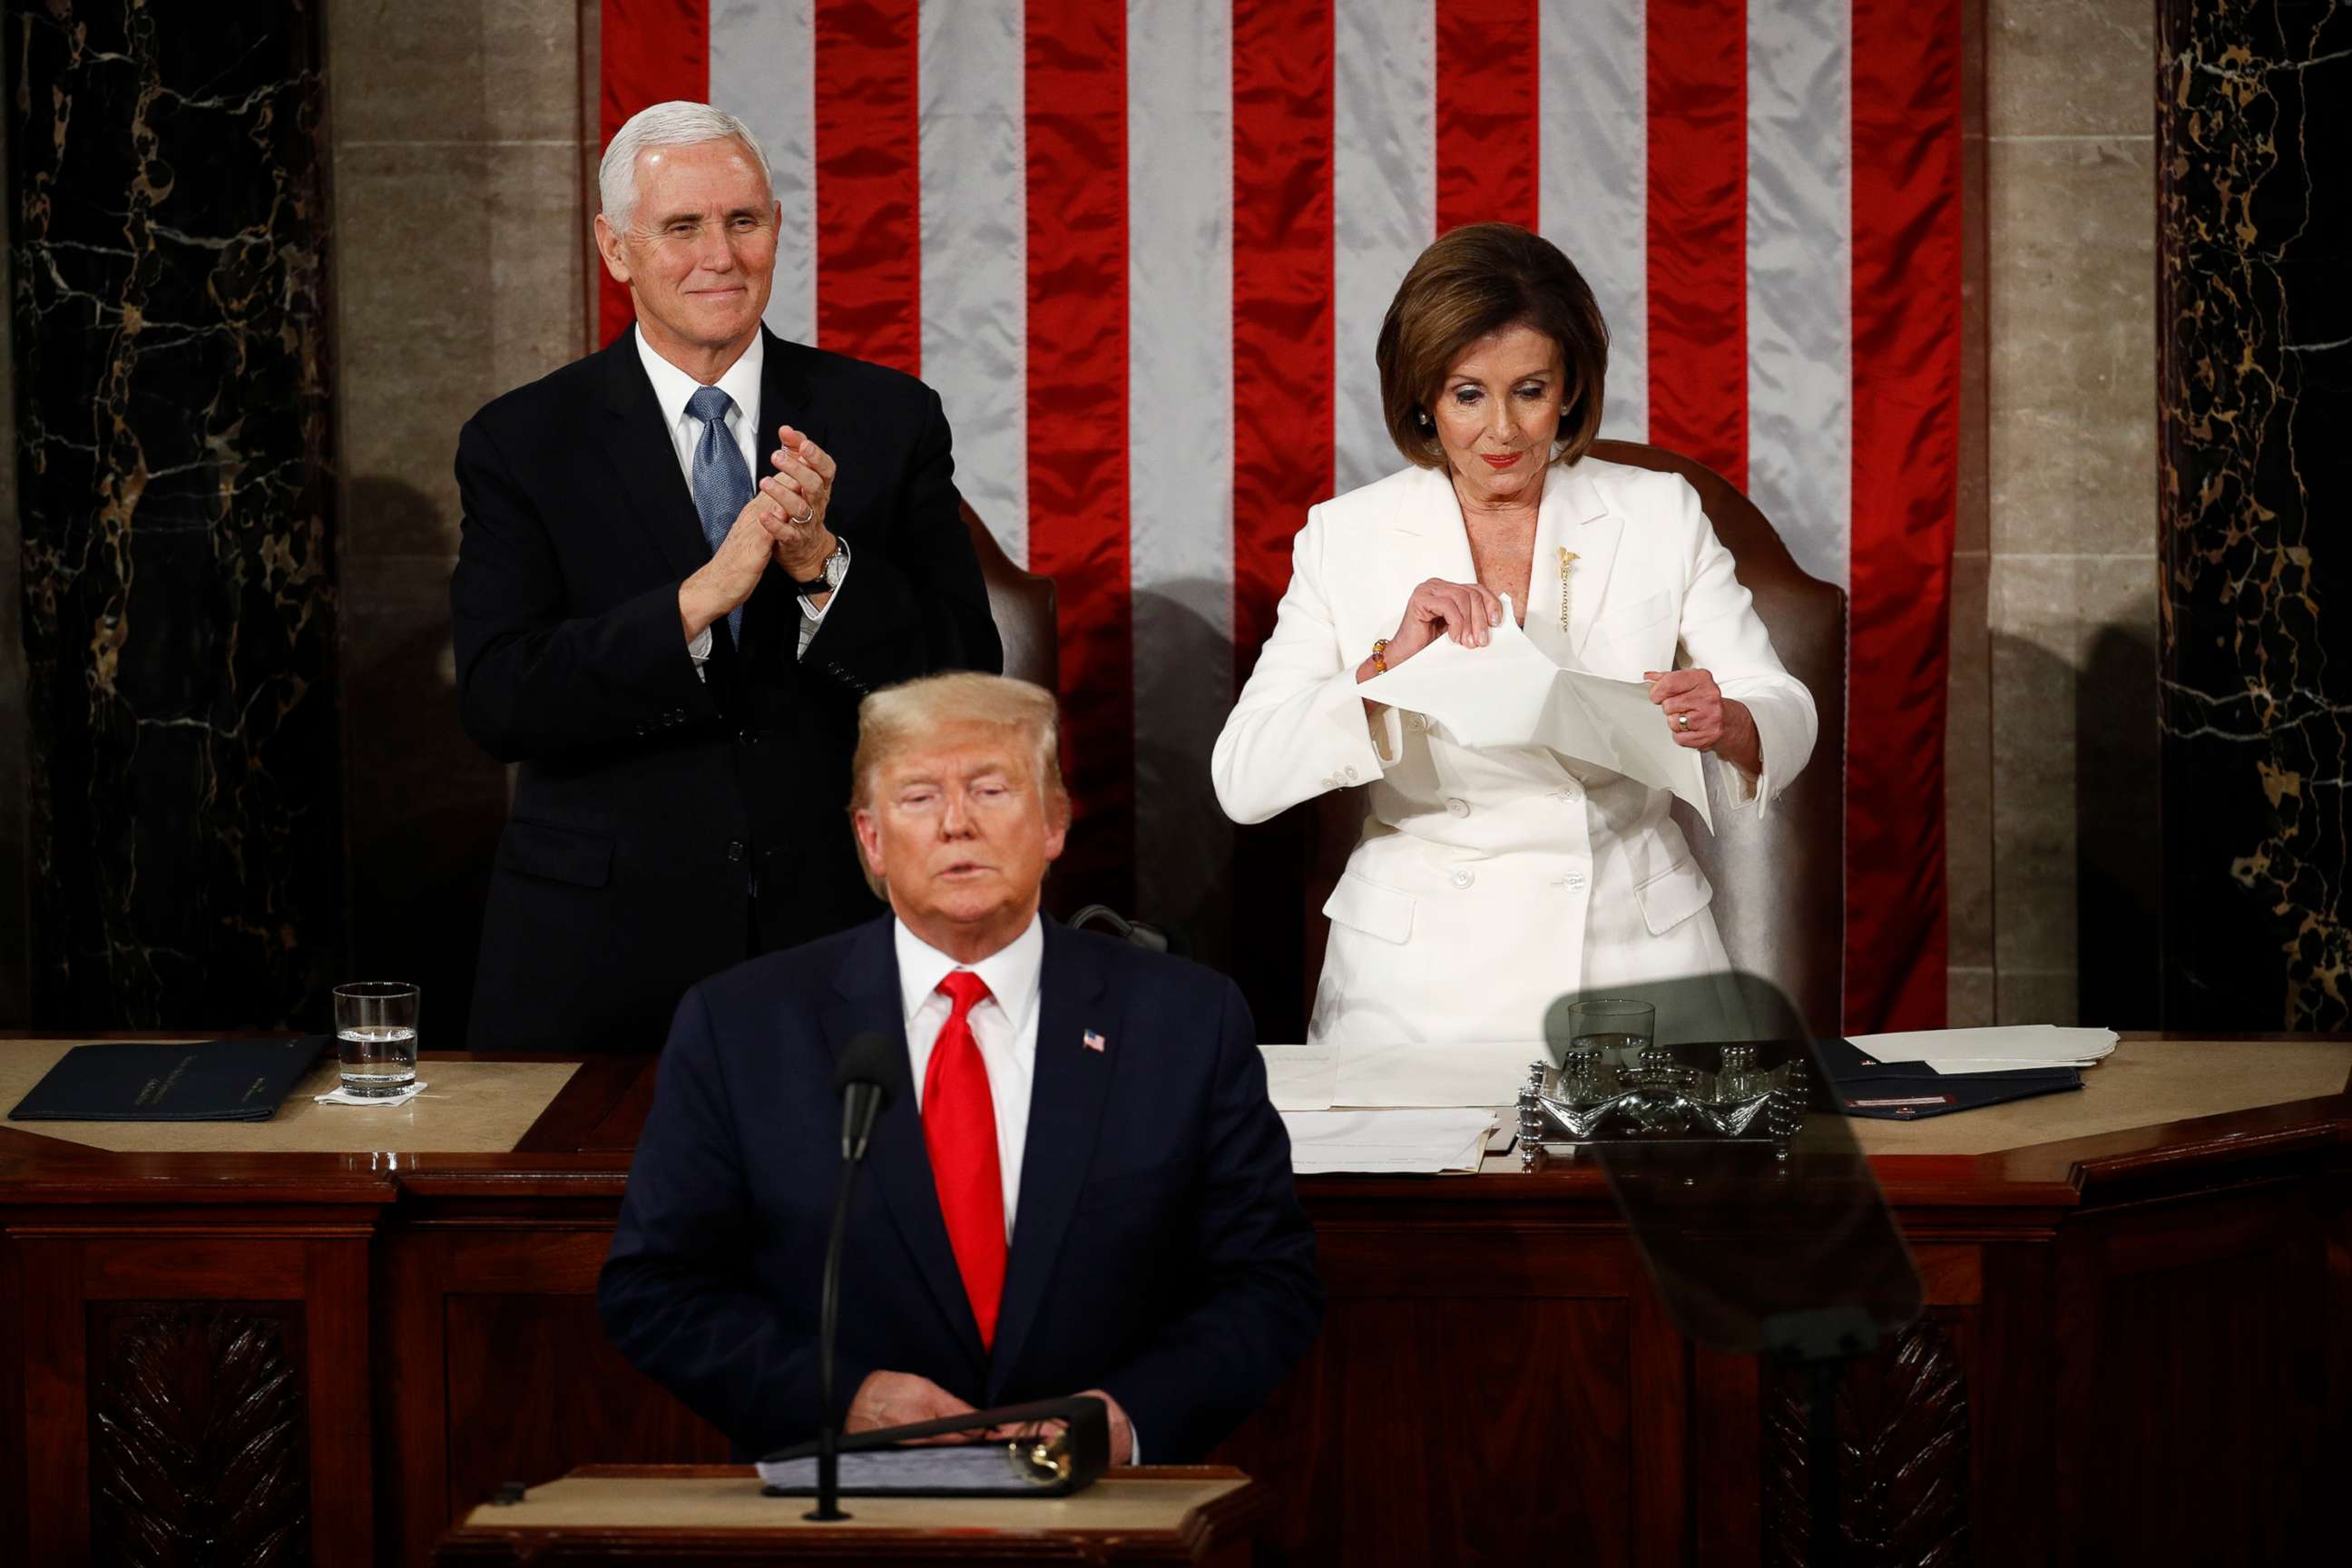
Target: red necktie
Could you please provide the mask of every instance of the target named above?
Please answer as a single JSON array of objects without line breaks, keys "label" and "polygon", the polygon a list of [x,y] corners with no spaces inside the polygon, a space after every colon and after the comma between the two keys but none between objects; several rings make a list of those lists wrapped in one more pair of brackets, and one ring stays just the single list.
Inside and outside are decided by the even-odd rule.
[{"label": "red necktie", "polygon": [[985,1346],[992,1346],[1008,1254],[995,1116],[987,1074],[968,1016],[973,1005],[991,993],[976,973],[960,970],[945,976],[937,989],[950,999],[951,1010],[934,1044],[926,1072],[922,1115],[927,1146],[948,1237]]}]

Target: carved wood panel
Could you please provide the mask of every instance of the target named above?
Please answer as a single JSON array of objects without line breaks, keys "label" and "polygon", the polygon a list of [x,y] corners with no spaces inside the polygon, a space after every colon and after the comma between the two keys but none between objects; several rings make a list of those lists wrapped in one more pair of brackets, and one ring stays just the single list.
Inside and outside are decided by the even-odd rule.
[{"label": "carved wood panel", "polygon": [[310,1561],[308,1445],[299,1303],[103,1301],[89,1305],[90,1483],[93,1560],[142,1568],[277,1568]]},{"label": "carved wood panel", "polygon": [[[1949,1568],[1969,1562],[1970,1418],[1956,1317],[1932,1312],[1914,1324],[1876,1357],[1850,1367],[1841,1384],[1838,1412],[1845,1562],[1854,1568]],[[1807,1560],[1809,1521],[1806,1439],[1810,1404],[1801,1377],[1776,1370],[1763,1382],[1764,1559],[1768,1564],[1801,1568]]]}]

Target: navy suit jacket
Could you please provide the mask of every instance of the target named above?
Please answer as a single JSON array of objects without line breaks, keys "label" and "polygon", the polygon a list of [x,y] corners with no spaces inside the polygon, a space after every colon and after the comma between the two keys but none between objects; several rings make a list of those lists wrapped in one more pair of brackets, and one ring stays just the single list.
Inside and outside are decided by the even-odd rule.
[{"label": "navy suit jacket", "polygon": [[[1125,1408],[1154,1463],[1199,1459],[1270,1394],[1316,1336],[1322,1307],[1310,1229],[1296,1196],[1286,1131],[1269,1101],[1252,1019],[1234,984],[1205,968],[1047,921],[1028,1134],[994,1347],[985,1351],[950,1248],[913,1097],[898,1095],[878,1121],[850,1211],[838,1329],[837,1413],[876,1369],[922,1374],[979,1408],[1104,1388]],[[812,1437],[818,1423],[817,1323],[823,1258],[840,1163],[840,1102],[828,1085],[836,1056],[863,1031],[905,1041],[891,919],[887,917],[831,938],[745,963],[693,988],[679,1005],[597,1298],[607,1333],[630,1360],[752,1455]]]}]

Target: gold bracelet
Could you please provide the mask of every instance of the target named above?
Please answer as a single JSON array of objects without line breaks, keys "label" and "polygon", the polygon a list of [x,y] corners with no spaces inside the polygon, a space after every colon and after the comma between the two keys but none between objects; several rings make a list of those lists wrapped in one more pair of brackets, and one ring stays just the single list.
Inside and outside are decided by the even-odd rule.
[{"label": "gold bracelet", "polygon": [[1371,659],[1376,676],[1386,672],[1384,651],[1390,641],[1384,637],[1376,639],[1372,647]]}]

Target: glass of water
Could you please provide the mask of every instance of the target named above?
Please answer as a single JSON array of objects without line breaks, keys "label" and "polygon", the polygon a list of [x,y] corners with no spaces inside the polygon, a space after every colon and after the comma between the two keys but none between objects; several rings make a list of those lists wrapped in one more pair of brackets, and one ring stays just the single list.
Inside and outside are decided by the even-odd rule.
[{"label": "glass of water", "polygon": [[1630,999],[1588,998],[1571,1003],[1569,1012],[1571,1056],[1592,1052],[1601,1062],[1633,1065],[1654,1042],[1655,1012],[1653,1004]]},{"label": "glass of water", "polygon": [[406,1090],[415,1079],[420,990],[414,984],[363,981],[335,987],[333,996],[342,1089],[348,1094],[363,1097],[391,1096]]}]

